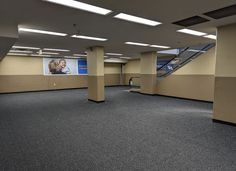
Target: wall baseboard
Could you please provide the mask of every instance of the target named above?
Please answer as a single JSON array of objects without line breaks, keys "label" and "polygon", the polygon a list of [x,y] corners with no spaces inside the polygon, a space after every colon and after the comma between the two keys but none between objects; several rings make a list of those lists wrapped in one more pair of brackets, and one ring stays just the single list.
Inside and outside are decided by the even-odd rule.
[{"label": "wall baseboard", "polygon": [[[69,90],[84,89],[88,89],[88,87],[79,87],[77,88],[71,88],[57,89],[42,90],[34,90],[26,91],[12,92],[5,92],[1,93],[0,91],[0,95],[3,94],[12,94],[25,93],[40,92],[55,91],[65,90]],[[109,86],[110,85],[104,87],[126,87],[126,85],[113,85]]]},{"label": "wall baseboard", "polygon": [[129,92],[135,93],[142,94],[140,95],[153,96],[158,96],[155,94],[148,94],[136,91],[131,91]]},{"label": "wall baseboard", "polygon": [[120,86],[125,87],[127,85],[109,85],[104,87],[119,87]]},{"label": "wall baseboard", "polygon": [[187,98],[172,96],[163,95],[157,94],[147,94],[135,91],[131,91],[129,92],[136,93],[149,96],[160,96],[164,97],[173,98],[185,100],[197,101],[200,102],[213,103],[212,101],[208,101],[196,99]]},{"label": "wall baseboard", "polygon": [[236,127],[236,123],[229,122],[225,121],[218,120],[216,119],[212,119],[213,122],[216,123],[227,125]]},{"label": "wall baseboard", "polygon": [[166,97],[179,99],[188,100],[201,102],[214,103],[211,101],[209,101],[197,99],[186,98],[182,97],[170,96],[158,94],[155,95],[160,96]]},{"label": "wall baseboard", "polygon": [[83,89],[87,89],[87,87],[82,87],[78,88],[72,88],[58,89],[43,90],[34,90],[26,91],[12,92],[8,92],[0,93],[0,95],[3,94],[14,94],[25,93],[40,92],[56,91],[65,90],[70,90]]}]

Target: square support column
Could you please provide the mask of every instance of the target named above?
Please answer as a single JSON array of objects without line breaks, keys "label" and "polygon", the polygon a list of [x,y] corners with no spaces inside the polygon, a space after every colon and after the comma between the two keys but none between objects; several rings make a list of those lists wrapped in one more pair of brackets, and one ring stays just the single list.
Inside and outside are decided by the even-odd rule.
[{"label": "square support column", "polygon": [[235,92],[236,86],[236,23],[231,25],[223,26],[217,28],[217,35],[216,58],[216,66],[215,79],[214,102],[214,109],[213,120],[227,122],[231,123],[236,124],[236,90]]},{"label": "square support column", "polygon": [[156,73],[157,55],[157,53],[155,52],[146,52],[141,54],[141,80],[140,78],[141,93],[145,94],[154,95],[155,93],[157,80]]},{"label": "square support column", "polygon": [[104,88],[104,48],[102,47],[91,47],[93,48],[89,48],[87,53],[88,71],[88,100],[96,102],[103,102],[105,101]]}]

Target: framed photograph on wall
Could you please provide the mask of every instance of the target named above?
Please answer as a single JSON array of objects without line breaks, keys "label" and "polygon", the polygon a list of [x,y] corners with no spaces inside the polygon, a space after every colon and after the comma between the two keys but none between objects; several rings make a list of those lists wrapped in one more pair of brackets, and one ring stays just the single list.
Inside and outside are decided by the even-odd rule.
[{"label": "framed photograph on wall", "polygon": [[78,59],[74,59],[56,58],[43,58],[43,65],[44,75],[78,75]]}]

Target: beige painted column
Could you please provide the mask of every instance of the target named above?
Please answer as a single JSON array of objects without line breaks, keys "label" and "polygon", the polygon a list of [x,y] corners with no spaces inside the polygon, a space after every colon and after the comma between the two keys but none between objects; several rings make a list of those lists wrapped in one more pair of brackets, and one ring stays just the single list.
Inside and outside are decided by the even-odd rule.
[{"label": "beige painted column", "polygon": [[236,22],[235,24],[224,26],[217,28],[217,35],[216,58],[216,66],[215,77],[214,110],[213,119],[219,121],[234,123],[236,123]]},{"label": "beige painted column", "polygon": [[157,57],[157,53],[155,52],[146,52],[141,54],[141,62],[140,64],[141,68],[140,72],[141,76],[140,83],[141,89],[141,93],[145,94],[149,94],[151,95],[155,94],[155,89],[157,81],[156,72]]},{"label": "beige painted column", "polygon": [[96,102],[103,102],[105,101],[104,90],[104,48],[102,47],[91,47],[93,48],[89,48],[87,52],[88,71],[88,100]]}]

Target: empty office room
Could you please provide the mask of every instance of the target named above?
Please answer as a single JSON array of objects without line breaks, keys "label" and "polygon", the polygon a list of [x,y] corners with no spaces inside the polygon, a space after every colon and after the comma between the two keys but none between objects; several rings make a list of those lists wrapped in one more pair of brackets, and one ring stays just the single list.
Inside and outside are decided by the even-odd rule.
[{"label": "empty office room", "polygon": [[236,0],[145,0],[132,1],[128,0],[0,0],[0,171],[7,171],[177,171],[236,171],[236,11]]}]

